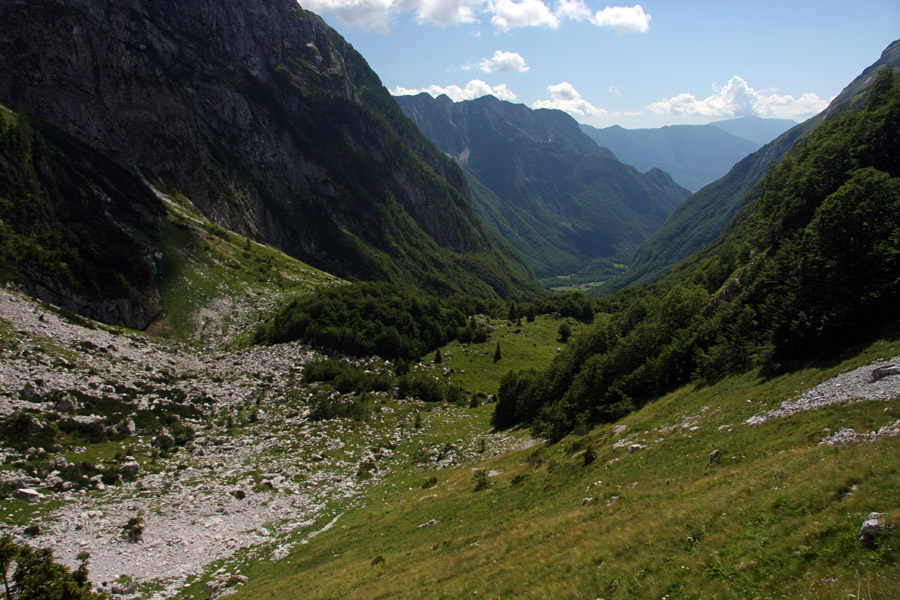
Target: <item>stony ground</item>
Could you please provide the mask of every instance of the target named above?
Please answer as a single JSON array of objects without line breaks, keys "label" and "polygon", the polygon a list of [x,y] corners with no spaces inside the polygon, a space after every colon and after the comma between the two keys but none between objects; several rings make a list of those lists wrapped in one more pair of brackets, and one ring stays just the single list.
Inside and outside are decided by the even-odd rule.
[{"label": "stony ground", "polygon": [[[3,447],[0,481],[8,491],[32,487],[41,493],[39,516],[24,524],[18,515],[25,501],[11,497],[0,501],[0,530],[35,546],[51,547],[61,561],[74,567],[81,552],[90,554],[90,574],[97,587],[123,596],[165,598],[198,579],[212,580],[209,590],[216,595],[216,581],[240,582],[239,572],[227,566],[230,557],[276,560],[297,544],[310,543],[317,533],[339,521],[341,513],[361,504],[366,486],[377,485],[399,464],[409,465],[412,456],[397,449],[413,447],[424,468],[433,469],[482,458],[512,448],[519,440],[480,432],[469,439],[437,442],[427,437],[428,427],[413,428],[414,414],[421,409],[412,399],[377,398],[374,415],[365,422],[310,421],[308,401],[314,391],[299,382],[304,364],[318,355],[299,343],[231,352],[168,346],[140,335],[65,318],[13,293],[1,291],[0,302],[0,420],[10,421],[23,414],[30,415],[23,426],[38,429],[69,419],[121,434],[100,445],[114,458],[95,459],[99,474],[73,481],[67,475],[81,456],[92,456],[93,449],[59,443],[48,454],[36,448]],[[147,435],[133,422],[149,414],[187,414],[177,425],[193,429],[193,438],[179,446],[165,428]],[[431,419],[470,419],[465,408],[437,405]],[[132,543],[123,538],[123,526],[132,518],[142,519],[142,542]],[[115,407],[114,414],[87,414],[86,405]],[[125,481],[102,476],[113,469],[129,474]],[[38,525],[39,533],[25,536],[26,525]],[[386,365],[372,361],[365,367],[375,370]],[[479,452],[482,437],[487,441],[487,454]]]}]

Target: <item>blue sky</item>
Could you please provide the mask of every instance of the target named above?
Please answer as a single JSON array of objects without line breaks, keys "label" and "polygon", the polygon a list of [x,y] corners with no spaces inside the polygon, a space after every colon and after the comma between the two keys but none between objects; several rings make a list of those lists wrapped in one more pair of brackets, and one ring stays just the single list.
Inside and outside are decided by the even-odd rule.
[{"label": "blue sky", "polygon": [[571,0],[310,0],[300,5],[319,14],[359,50],[392,93],[448,93],[455,101],[489,94],[536,108],[545,107],[564,109],[581,122],[601,127],[617,124],[630,128],[706,122],[746,115],[803,120],[818,112],[900,35],[900,0],[861,0],[846,2],[793,0],[645,1],[637,4]]}]

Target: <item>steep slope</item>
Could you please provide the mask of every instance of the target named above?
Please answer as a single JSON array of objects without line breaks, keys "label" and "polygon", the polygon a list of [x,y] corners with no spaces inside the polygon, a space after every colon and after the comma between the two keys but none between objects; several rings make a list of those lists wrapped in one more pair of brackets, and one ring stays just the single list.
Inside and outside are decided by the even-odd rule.
[{"label": "steep slope", "polygon": [[752,191],[768,170],[770,165],[778,161],[816,126],[844,110],[861,107],[864,93],[879,68],[884,65],[900,66],[900,40],[888,46],[877,61],[867,68],[836,97],[825,111],[788,131],[737,163],[726,176],[699,191],[678,207],[666,223],[639,248],[624,274],[610,283],[606,290],[614,290],[633,283],[644,283],[657,280],[670,268],[715,239],[735,216],[742,204],[752,204],[756,195]]},{"label": "steep slope", "polygon": [[624,164],[584,135],[573,118],[560,111],[534,110],[487,96],[474,100],[455,103],[445,96],[434,98],[426,94],[396,98],[404,112],[440,149],[457,160],[470,178],[478,213],[501,232],[521,253],[539,276],[565,275],[580,270],[596,269],[598,274],[609,273],[613,262],[626,262],[637,245],[657,228],[688,193],[663,173],[657,171],[644,175]]},{"label": "steep slope", "polygon": [[404,281],[442,292],[465,290],[475,294],[518,295],[531,286],[528,269],[475,216],[464,176],[407,121],[362,57],[319,18],[290,0],[240,2],[233,0],[103,2],[99,0],[77,0],[61,5],[50,0],[5,2],[0,8],[0,99],[16,109],[24,109],[157,182],[183,194],[214,222],[262,241],[274,243],[292,255],[343,276]]},{"label": "steep slope", "polygon": [[568,347],[544,374],[524,372],[503,377],[494,424],[508,425],[521,420],[533,421],[537,433],[555,438],[584,421],[616,419],[692,378],[711,380],[761,364],[770,374],[792,369],[810,360],[830,361],[855,344],[870,342],[900,327],[900,282],[897,277],[897,251],[900,231],[900,79],[889,64],[876,77],[862,110],[844,110],[818,125],[765,176],[733,228],[653,285],[625,290],[604,301],[610,316]]},{"label": "steep slope", "polygon": [[165,214],[164,206],[133,173],[49,125],[31,120],[0,105],[0,280],[18,284],[31,295],[92,318],[143,330],[158,312],[159,295],[156,284],[160,255],[158,251]]},{"label": "steep slope", "polygon": [[637,129],[631,130],[616,126],[600,129],[581,124],[582,130],[600,146],[608,148],[623,162],[634,166],[641,172],[657,167],[670,174],[675,181],[687,189],[695,191],[723,176],[739,160],[760,147],[755,142],[735,136],[713,125],[675,125],[652,129]]}]

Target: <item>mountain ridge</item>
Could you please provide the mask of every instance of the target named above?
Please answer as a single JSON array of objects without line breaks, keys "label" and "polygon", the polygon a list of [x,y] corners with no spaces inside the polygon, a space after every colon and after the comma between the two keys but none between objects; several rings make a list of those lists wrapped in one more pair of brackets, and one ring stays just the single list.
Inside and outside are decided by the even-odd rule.
[{"label": "mountain ridge", "polygon": [[432,142],[461,165],[469,177],[478,213],[501,232],[526,258],[533,270],[542,278],[596,268],[607,274],[615,271],[612,262],[626,262],[633,249],[660,224],[688,193],[660,171],[645,175],[619,161],[609,150],[600,147],[581,131],[576,121],[562,111],[530,109],[523,105],[501,101],[491,96],[455,103],[445,96],[433,97],[423,94],[396,97],[398,104]]},{"label": "mountain ridge", "polygon": [[50,1],[5,3],[1,8],[0,100],[50,123],[170,191],[183,194],[214,222],[249,237],[279,246],[293,256],[344,277],[406,281],[444,294],[457,292],[514,297],[537,292],[532,276],[514,251],[474,214],[465,176],[408,122],[363,58],[320,18],[288,0],[243,2],[203,0],[188,4],[173,1],[109,3],[98,0],[77,0],[62,6]]}]

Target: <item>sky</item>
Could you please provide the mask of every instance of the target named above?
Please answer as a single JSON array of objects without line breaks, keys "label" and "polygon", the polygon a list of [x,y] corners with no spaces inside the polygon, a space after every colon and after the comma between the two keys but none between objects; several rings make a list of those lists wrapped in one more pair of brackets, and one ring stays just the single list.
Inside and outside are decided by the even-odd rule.
[{"label": "sky", "polygon": [[457,102],[487,94],[535,108],[556,108],[567,112],[580,122],[603,128],[612,125],[634,128],[703,123],[749,115],[802,121],[819,112],[893,41],[900,38],[900,0],[813,1],[803,0],[645,0],[639,4],[598,2],[594,0],[304,0],[300,5],[319,14],[362,54],[392,94],[445,93]]}]

